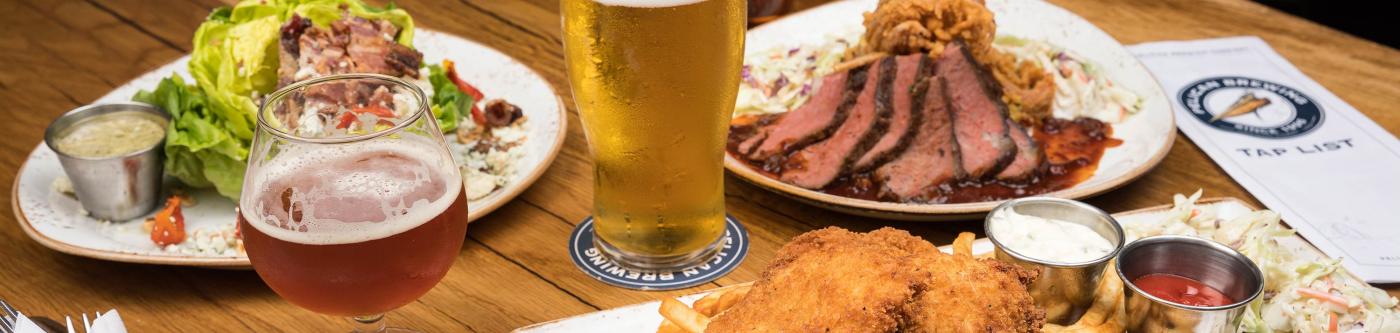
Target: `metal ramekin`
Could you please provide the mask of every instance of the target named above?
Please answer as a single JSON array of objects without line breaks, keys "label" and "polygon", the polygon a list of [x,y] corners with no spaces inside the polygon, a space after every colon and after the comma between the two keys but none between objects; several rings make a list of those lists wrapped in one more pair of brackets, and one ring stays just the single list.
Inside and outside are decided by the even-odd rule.
[{"label": "metal ramekin", "polygon": [[121,156],[94,158],[69,155],[55,147],[56,140],[71,127],[93,117],[118,112],[140,112],[155,115],[164,120],[162,127],[164,133],[170,120],[169,115],[158,108],[149,104],[134,102],[92,104],[71,110],[52,122],[45,131],[45,143],[56,153],[65,172],[71,181],[76,195],[82,206],[94,218],[112,221],[125,221],[139,217],[155,209],[160,203],[160,195],[163,167],[163,147],[165,132],[161,141],[153,145]]},{"label": "metal ramekin", "polygon": [[[1078,321],[1093,303],[1096,289],[1108,263],[1122,250],[1125,240],[1123,230],[1117,221],[1109,214],[1088,204],[1073,200],[1045,197],[1030,197],[1007,201],[995,208],[985,218],[984,228],[995,247],[996,260],[1015,264],[1023,268],[1039,272],[1039,277],[1028,287],[1028,291],[1034,299],[1036,304],[1046,310],[1046,322],[1061,325],[1070,325]],[[1009,209],[1021,214],[1060,220],[1087,226],[1105,238],[1114,246],[1114,250],[1100,258],[1080,263],[1064,263],[1035,258],[1031,254],[1019,253],[1003,245],[992,230],[992,217]]]},{"label": "metal ramekin", "polygon": [[[1124,247],[1115,266],[1118,276],[1123,279],[1127,319],[1127,330],[1131,332],[1236,332],[1238,319],[1248,305],[1263,292],[1263,274],[1253,261],[1230,247],[1210,240],[1195,237],[1170,235],[1150,237],[1138,240]],[[1165,273],[1193,279],[1219,290],[1237,302],[1228,305],[1211,307],[1183,305],[1170,302],[1144,292],[1132,283],[1134,279],[1151,273]]]}]

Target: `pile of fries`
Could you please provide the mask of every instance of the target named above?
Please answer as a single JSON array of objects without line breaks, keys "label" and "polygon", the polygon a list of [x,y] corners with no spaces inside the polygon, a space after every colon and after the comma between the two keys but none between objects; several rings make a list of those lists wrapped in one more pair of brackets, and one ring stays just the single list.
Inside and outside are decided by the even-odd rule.
[{"label": "pile of fries", "polygon": [[[716,289],[688,306],[677,299],[669,298],[661,300],[659,312],[664,318],[657,331],[659,333],[703,333],[712,319],[732,307],[745,297],[751,289],[752,283],[745,283]],[[1044,327],[1044,332],[1067,332],[1082,333],[1097,332],[1124,332],[1126,317],[1123,294],[1123,283],[1113,270],[1114,264],[1106,265],[1106,271],[1096,292],[1097,297],[1091,307],[1075,324],[1068,326],[1048,324]],[[965,232],[959,234],[951,246],[955,255],[965,255],[972,256],[972,246],[976,236],[971,233]],[[991,252],[977,257],[982,258],[991,258]]]},{"label": "pile of fries", "polygon": [[696,300],[692,306],[688,306],[676,299],[669,298],[662,300],[659,311],[664,319],[656,332],[661,333],[702,333],[713,317],[732,307],[745,297],[752,287],[752,283],[744,283],[744,284],[729,286],[714,290],[700,299]]}]

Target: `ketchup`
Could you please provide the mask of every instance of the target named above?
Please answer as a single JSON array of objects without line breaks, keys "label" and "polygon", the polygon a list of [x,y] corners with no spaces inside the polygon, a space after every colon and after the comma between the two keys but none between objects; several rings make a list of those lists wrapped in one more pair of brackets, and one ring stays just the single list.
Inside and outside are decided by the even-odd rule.
[{"label": "ketchup", "polygon": [[1193,279],[1169,274],[1155,273],[1142,276],[1132,281],[1135,286],[1147,293],[1167,301],[1188,306],[1222,306],[1234,303],[1235,301],[1218,290]]}]

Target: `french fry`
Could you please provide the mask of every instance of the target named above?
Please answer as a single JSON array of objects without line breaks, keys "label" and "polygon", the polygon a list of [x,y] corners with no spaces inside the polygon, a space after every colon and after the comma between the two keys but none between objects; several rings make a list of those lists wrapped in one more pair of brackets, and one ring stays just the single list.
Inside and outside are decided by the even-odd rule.
[{"label": "french fry", "polygon": [[691,306],[695,311],[707,316],[713,317],[718,312],[717,308],[722,296],[725,292],[721,290],[712,292],[705,296],[695,301]]},{"label": "french fry", "polygon": [[954,241],[952,245],[954,254],[960,254],[970,256],[972,256],[972,245],[976,238],[975,234],[968,232],[961,232]]},{"label": "french fry", "polygon": [[700,333],[704,331],[710,321],[710,318],[699,312],[672,298],[666,298],[661,301],[659,312],[667,321],[679,327],[683,330],[690,333]]},{"label": "french fry", "polygon": [[1079,323],[1069,326],[1063,326],[1048,324],[1043,327],[1043,331],[1049,333],[1115,333],[1124,332],[1124,328],[1122,324],[1114,321],[1110,321],[1096,325],[1087,325]]},{"label": "french fry", "polygon": [[753,285],[743,285],[732,289],[726,290],[720,298],[720,300],[717,304],[717,307],[711,316],[716,316],[735,305],[744,298],[751,289]]},{"label": "french fry", "polygon": [[657,330],[657,333],[688,333],[688,332],[667,319],[663,319]]},{"label": "french fry", "polygon": [[1115,266],[1111,261],[1106,267],[1106,271],[1095,292],[1096,297],[1093,304],[1077,322],[1070,326],[1047,325],[1042,329],[1046,332],[1059,333],[1111,333],[1124,332],[1126,317],[1123,300],[1123,281],[1115,274],[1108,270]]}]

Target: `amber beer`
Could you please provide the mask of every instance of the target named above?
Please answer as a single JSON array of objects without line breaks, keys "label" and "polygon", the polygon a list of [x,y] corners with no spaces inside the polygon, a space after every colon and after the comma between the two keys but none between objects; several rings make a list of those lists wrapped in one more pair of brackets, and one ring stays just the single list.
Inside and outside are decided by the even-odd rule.
[{"label": "amber beer", "polygon": [[412,302],[436,285],[450,268],[462,244],[467,226],[467,207],[460,177],[448,160],[445,169],[430,145],[413,145],[390,141],[377,141],[336,148],[283,146],[275,159],[263,162],[258,173],[248,179],[240,205],[240,225],[249,258],[264,281],[284,299],[314,312],[333,315],[362,316],[384,313]]},{"label": "amber beer", "polygon": [[607,255],[625,266],[647,268],[676,266],[677,261],[704,261],[703,251],[712,253],[724,231],[723,156],[727,125],[734,107],[742,58],[747,3],[743,0],[563,0],[566,57],[573,94],[580,111],[595,162],[594,213],[597,244]]}]

